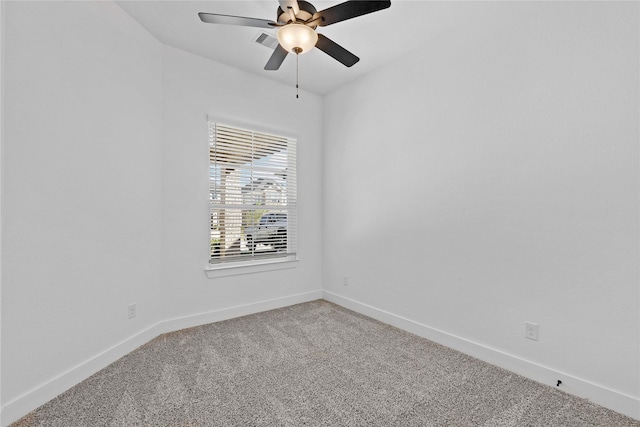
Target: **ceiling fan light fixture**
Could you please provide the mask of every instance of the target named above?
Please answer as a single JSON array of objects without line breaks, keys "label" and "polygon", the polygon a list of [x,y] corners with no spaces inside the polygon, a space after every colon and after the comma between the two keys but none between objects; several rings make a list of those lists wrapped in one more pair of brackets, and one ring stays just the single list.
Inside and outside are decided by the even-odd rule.
[{"label": "ceiling fan light fixture", "polygon": [[316,45],[318,38],[318,36],[314,29],[311,28],[304,24],[290,23],[280,28],[277,33],[277,39],[282,47],[289,52],[296,53],[305,53],[311,50]]}]

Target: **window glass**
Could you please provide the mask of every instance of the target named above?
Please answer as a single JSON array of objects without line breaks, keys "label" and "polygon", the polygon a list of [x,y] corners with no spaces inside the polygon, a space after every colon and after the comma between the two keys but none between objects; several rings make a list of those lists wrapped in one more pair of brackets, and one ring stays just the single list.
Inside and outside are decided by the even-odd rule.
[{"label": "window glass", "polygon": [[296,259],[296,139],[223,124],[209,120],[210,145],[209,154],[210,206],[210,265],[236,262],[255,262],[268,258],[279,258]]}]

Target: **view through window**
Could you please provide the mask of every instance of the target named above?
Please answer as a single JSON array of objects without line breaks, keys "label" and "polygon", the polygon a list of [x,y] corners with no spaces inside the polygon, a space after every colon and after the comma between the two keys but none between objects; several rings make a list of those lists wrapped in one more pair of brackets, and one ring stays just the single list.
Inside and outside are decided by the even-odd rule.
[{"label": "view through window", "polygon": [[218,123],[209,119],[210,219],[210,265],[232,262],[252,263],[271,258],[296,259],[296,139]]}]

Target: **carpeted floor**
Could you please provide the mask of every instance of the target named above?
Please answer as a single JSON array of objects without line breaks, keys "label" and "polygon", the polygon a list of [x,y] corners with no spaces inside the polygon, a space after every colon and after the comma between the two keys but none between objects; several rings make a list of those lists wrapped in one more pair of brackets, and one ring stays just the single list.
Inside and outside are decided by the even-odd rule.
[{"label": "carpeted floor", "polygon": [[639,422],[547,386],[542,385],[491,365],[324,301],[312,302],[163,335],[134,351],[15,423],[11,427],[44,426],[166,426],[179,427],[214,426],[562,426],[640,426]]}]

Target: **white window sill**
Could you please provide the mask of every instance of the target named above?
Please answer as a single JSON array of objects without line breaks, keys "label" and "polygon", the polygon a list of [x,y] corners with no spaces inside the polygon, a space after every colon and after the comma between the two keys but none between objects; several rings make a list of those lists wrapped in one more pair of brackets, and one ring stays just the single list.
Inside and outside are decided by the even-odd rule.
[{"label": "white window sill", "polygon": [[296,268],[298,263],[298,259],[280,259],[276,260],[268,260],[258,263],[244,264],[240,263],[233,265],[217,265],[215,266],[209,265],[205,268],[205,272],[208,278],[215,278],[236,275],[257,273],[261,272],[278,270]]}]

